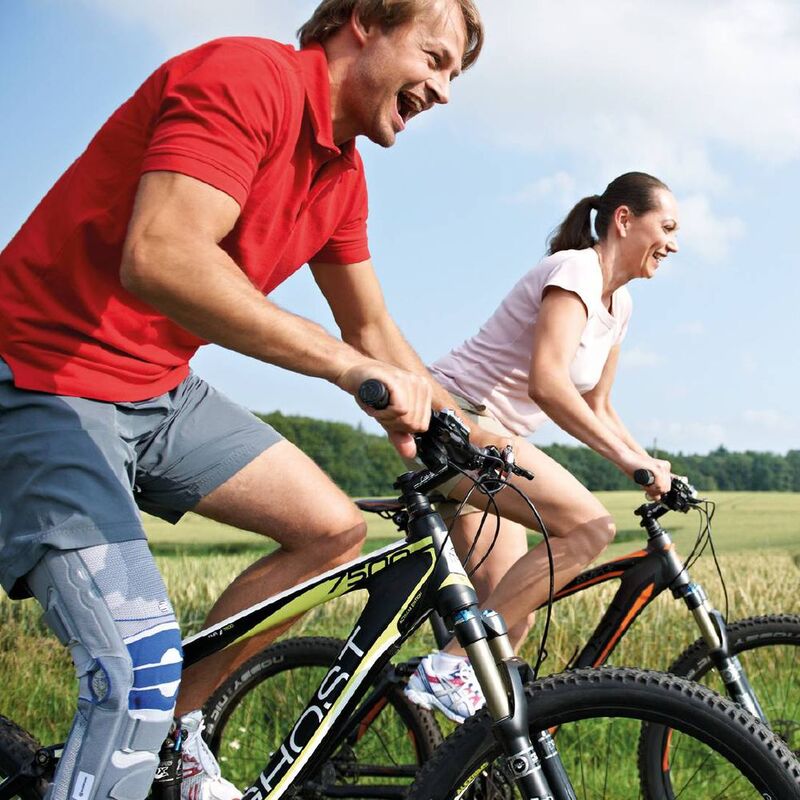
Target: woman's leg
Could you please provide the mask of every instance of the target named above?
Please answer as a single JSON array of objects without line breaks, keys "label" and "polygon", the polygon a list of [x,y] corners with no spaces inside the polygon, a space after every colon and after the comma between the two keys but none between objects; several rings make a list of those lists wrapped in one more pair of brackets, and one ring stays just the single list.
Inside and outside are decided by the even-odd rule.
[{"label": "woman's leg", "polygon": [[[527,534],[525,526],[496,516],[490,512],[485,518],[483,512],[475,511],[458,516],[451,530],[451,537],[457,552],[469,573],[481,604],[486,605],[493,592],[510,568],[527,553]],[[524,639],[533,621],[533,612],[509,628],[509,635],[515,651]],[[444,650],[455,654],[463,652],[455,645],[451,644]]]},{"label": "woman's leg", "polygon": [[[516,461],[535,475],[533,482],[515,476],[511,482],[522,491],[538,509],[550,536],[555,566],[555,589],[559,590],[600,554],[613,539],[615,532],[614,520],[600,502],[575,478],[555,461],[525,440],[517,438],[514,443]],[[515,632],[527,626],[532,611],[547,600],[549,570],[546,547],[544,541],[516,560],[482,602],[482,606],[494,609],[503,615],[510,630]],[[510,489],[505,489],[494,497],[501,514],[513,522],[538,529],[537,524],[524,500]],[[491,566],[489,572],[495,576],[507,561],[499,541],[489,560],[498,559],[499,568]],[[465,479],[456,487],[451,496],[461,500],[466,494],[472,483]],[[486,498],[473,491],[469,502],[475,506],[486,506]],[[489,531],[493,530],[491,515],[487,520]]]}]

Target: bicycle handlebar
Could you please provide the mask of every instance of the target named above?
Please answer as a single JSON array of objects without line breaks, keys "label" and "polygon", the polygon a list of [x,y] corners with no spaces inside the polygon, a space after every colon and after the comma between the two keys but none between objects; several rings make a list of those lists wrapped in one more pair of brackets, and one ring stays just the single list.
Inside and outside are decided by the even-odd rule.
[{"label": "bicycle handlebar", "polygon": [[[462,470],[476,470],[484,474],[495,472],[499,475],[511,473],[530,479],[534,478],[531,472],[515,464],[512,447],[505,447],[502,452],[495,447],[481,448],[470,443],[468,430],[454,412],[448,409],[432,412],[428,431],[414,435],[418,456],[428,469],[436,473],[452,467]],[[380,411],[388,406],[390,398],[388,389],[381,381],[370,379],[362,383],[358,391],[359,400],[365,405]]]},{"label": "bicycle handlebar", "polygon": [[670,490],[661,496],[660,500],[640,506],[634,513],[638,516],[660,516],[668,510],[686,513],[689,509],[699,505],[704,501],[698,497],[697,491],[691,484],[673,476]]},{"label": "bicycle handlebar", "polygon": [[653,472],[647,469],[642,468],[634,471],[633,476],[634,481],[639,485],[645,487],[652,485],[655,481],[655,476]]},{"label": "bicycle handlebar", "polygon": [[361,384],[358,391],[359,398],[363,404],[377,410],[381,410],[385,408],[389,405],[389,393],[387,387],[380,381],[373,379],[368,379]]},{"label": "bicycle handlebar", "polygon": [[[661,496],[660,500],[655,505],[663,506],[674,511],[686,512],[689,508],[698,504],[697,490],[689,483],[673,476],[670,490]],[[633,475],[634,481],[644,487],[652,485],[655,481],[655,475],[648,469],[637,469]]]}]

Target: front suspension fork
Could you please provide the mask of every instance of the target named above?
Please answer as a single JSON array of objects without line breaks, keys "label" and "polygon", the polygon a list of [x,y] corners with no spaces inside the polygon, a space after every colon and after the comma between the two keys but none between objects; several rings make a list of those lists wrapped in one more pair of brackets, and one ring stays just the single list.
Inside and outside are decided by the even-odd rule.
[{"label": "front suspension fork", "polygon": [[506,766],[526,800],[575,800],[576,796],[561,762],[554,740],[547,731],[539,732],[532,744],[529,732],[527,699],[523,685],[531,676],[530,666],[514,655],[503,618],[494,611],[479,612],[475,604],[454,614],[453,627],[456,638],[467,653],[485,696],[487,708],[494,722],[494,733],[504,753]]},{"label": "front suspension fork", "polygon": [[515,657],[507,635],[507,627],[499,614],[479,611],[477,596],[459,561],[440,516],[432,512],[428,498],[403,483],[402,477],[399,482],[409,513],[409,532],[412,537],[431,535],[439,556],[434,568],[433,583],[437,587],[433,605],[469,657],[493,721],[493,732],[504,753],[506,764],[525,800],[575,800],[575,794],[561,768],[560,772],[552,767],[559,758],[553,742],[546,761],[547,772],[530,738],[524,680],[530,671],[525,662]]},{"label": "front suspension fork", "polygon": [[725,620],[718,610],[710,606],[706,595],[700,584],[688,584],[680,595],[693,615],[708,649],[708,655],[719,674],[731,699],[768,725],[768,720],[755,695],[738,658],[730,652]]}]

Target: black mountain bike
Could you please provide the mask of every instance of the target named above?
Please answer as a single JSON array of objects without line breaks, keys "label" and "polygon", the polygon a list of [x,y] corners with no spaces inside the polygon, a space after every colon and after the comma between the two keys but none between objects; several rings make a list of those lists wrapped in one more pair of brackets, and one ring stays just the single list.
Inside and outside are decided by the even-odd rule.
[{"label": "black mountain bike", "polygon": [[[800,754],[800,615],[776,614],[729,622],[709,604],[704,588],[692,579],[688,571],[709,544],[713,503],[699,498],[691,485],[675,478],[671,490],[660,501],[644,504],[635,511],[647,536],[646,547],[585,571],[554,595],[555,602],[611,580],[619,580],[618,589],[585,646],[572,658],[569,667],[596,667],[605,664],[639,616],[666,589],[689,608],[702,636],[675,659],[667,672],[709,685],[754,714],[776,731],[796,757]],[[336,639],[309,638],[286,639],[255,656],[218,689],[206,706],[207,738],[212,749],[223,762],[238,765],[238,771],[245,775],[257,765],[265,746],[277,746],[285,726],[302,708],[292,705],[304,700],[333,662],[342,644]],[[365,785],[382,774],[386,793],[394,778],[396,796],[403,794],[402,779],[412,774],[442,739],[438,724],[430,713],[407,702],[401,690],[420,660],[416,658],[393,664],[384,671],[355,716],[345,745],[339,752],[334,771],[349,782],[348,796],[378,797],[377,787]],[[642,728],[638,754],[641,776],[655,797],[675,797],[679,787],[672,786],[671,729],[647,723]],[[685,513],[696,509],[704,522],[688,559],[680,560],[671,537],[658,520],[669,511]],[[355,501],[362,509],[392,519],[401,531],[407,530],[408,516],[401,500],[366,500]],[[381,724],[385,727],[368,763],[355,758],[360,741]],[[450,636],[435,613],[431,618],[438,646],[444,646]],[[330,786],[321,792],[328,797],[338,796],[339,789]],[[248,745],[241,735],[242,729],[253,732]],[[650,476],[641,473],[639,480],[645,484]]]},{"label": "black mountain bike", "polygon": [[[287,794],[315,798],[338,786],[338,796],[365,796],[336,773],[336,755],[344,746],[362,701],[401,644],[436,610],[468,653],[487,701],[487,709],[458,731],[475,737],[450,741],[447,772],[439,755],[429,761],[413,793],[428,800],[445,796],[518,791],[531,800],[597,797],[602,787],[615,787],[599,796],[630,798],[640,794],[635,737],[616,736],[617,726],[632,719],[670,726],[686,746],[672,746],[673,755],[689,755],[685,765],[673,759],[672,770],[686,776],[682,797],[763,797],[787,799],[800,797],[800,766],[776,736],[749,714],[706,689],[674,677],[638,670],[582,670],[533,682],[529,667],[512,653],[503,621],[496,613],[479,611],[474,590],[426,493],[461,471],[472,472],[483,489],[491,493],[504,489],[508,473],[531,476],[513,464],[511,454],[471,447],[465,427],[452,414],[443,411],[432,416],[430,431],[418,441],[426,469],[400,477],[398,486],[408,518],[408,535],[400,541],[268,599],[186,640],[184,655],[187,664],[351,591],[365,589],[368,597],[354,629],[276,750],[261,755],[265,766],[247,777],[246,800],[277,800]],[[41,747],[10,721],[0,718],[0,799],[41,797],[59,748]],[[166,739],[152,796],[173,798],[179,789],[180,731]],[[364,402],[378,401],[386,388],[370,383],[361,389]],[[437,786],[428,781],[434,763],[441,763]],[[380,783],[372,791],[383,797]],[[584,723],[592,727],[586,739]]]}]

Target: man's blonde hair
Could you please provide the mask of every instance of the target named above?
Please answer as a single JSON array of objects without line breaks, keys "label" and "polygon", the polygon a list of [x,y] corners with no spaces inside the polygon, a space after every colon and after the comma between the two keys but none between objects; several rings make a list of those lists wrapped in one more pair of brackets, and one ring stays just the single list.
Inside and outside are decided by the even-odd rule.
[{"label": "man's blonde hair", "polygon": [[[314,12],[311,18],[297,31],[301,47],[314,42],[323,42],[346,24],[354,13],[366,24],[379,24],[386,30],[410,21],[431,0],[323,0]],[[476,6],[473,0],[457,0],[464,18],[467,33],[465,50],[462,57],[462,69],[468,69],[477,59],[483,44],[484,36],[483,26]]]}]

